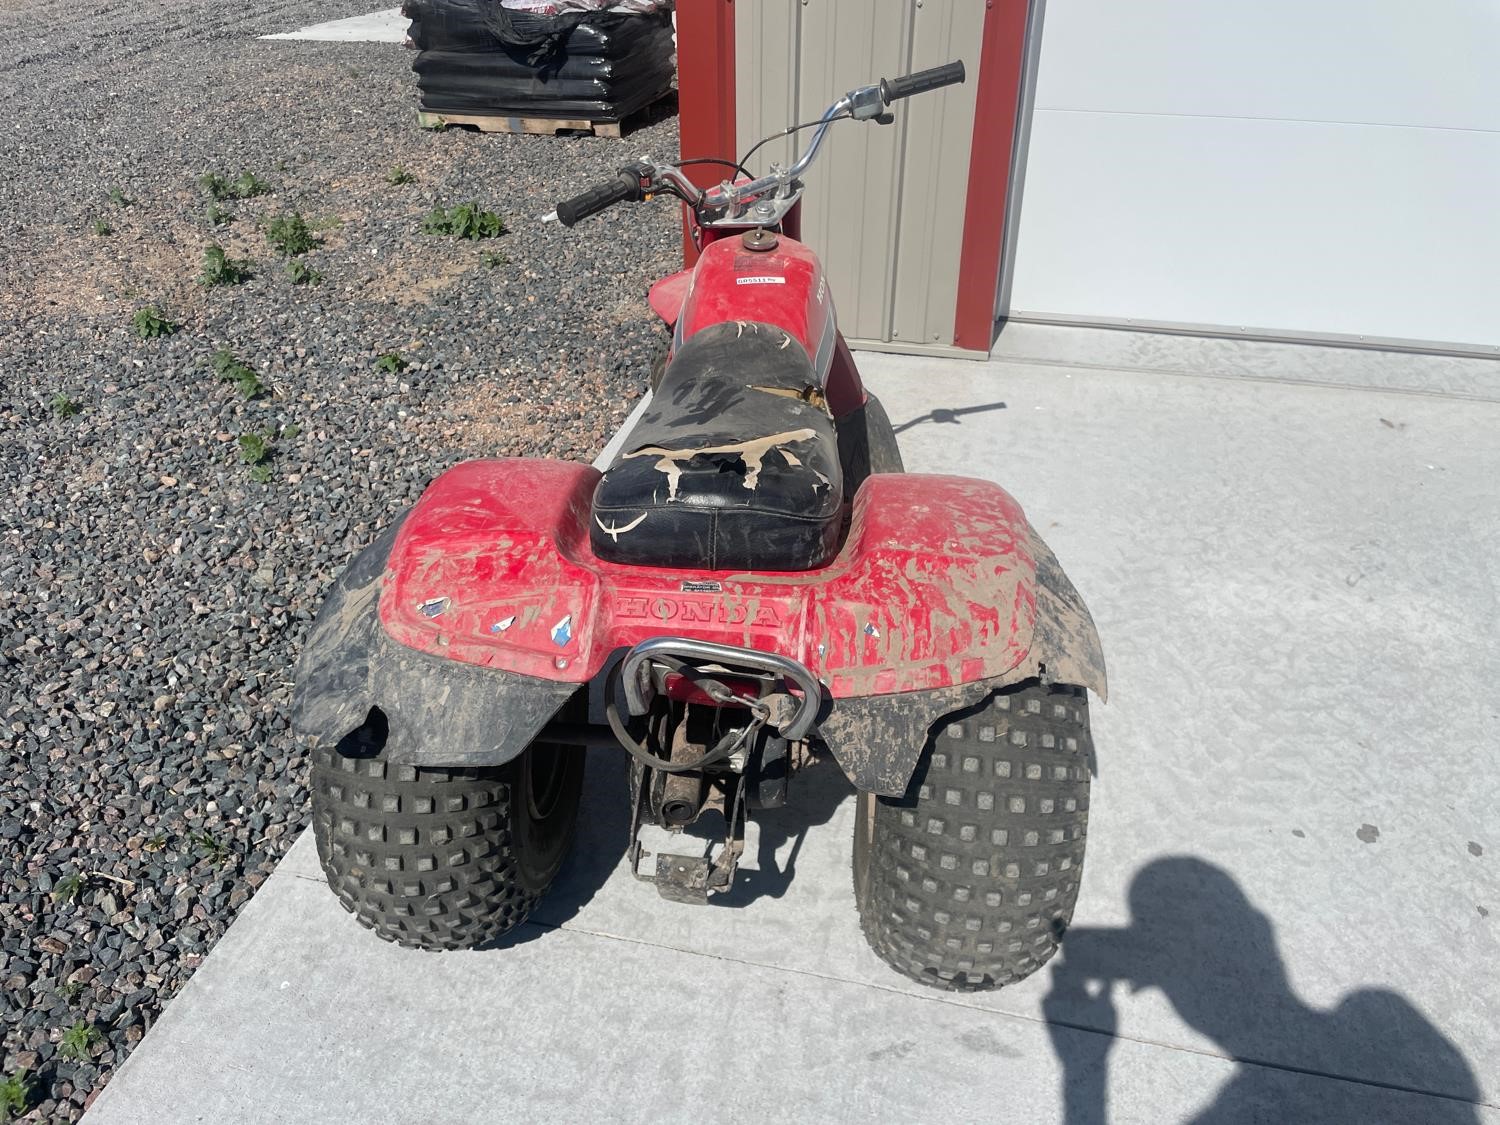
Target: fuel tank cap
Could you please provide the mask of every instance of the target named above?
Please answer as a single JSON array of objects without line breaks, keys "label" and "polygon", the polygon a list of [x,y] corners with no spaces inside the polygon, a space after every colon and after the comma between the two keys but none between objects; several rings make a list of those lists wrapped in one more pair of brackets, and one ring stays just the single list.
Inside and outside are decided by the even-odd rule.
[{"label": "fuel tank cap", "polygon": [[744,234],[741,241],[743,246],[749,251],[763,252],[775,249],[779,243],[777,235],[770,231],[763,228],[758,228]]}]

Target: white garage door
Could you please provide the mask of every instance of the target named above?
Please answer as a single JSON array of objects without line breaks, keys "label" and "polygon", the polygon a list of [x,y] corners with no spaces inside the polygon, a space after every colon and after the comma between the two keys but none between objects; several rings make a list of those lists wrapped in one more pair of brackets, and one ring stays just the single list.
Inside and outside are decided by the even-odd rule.
[{"label": "white garage door", "polygon": [[1047,0],[1009,301],[1012,317],[1217,327],[1276,335],[1346,336],[1433,342],[1488,351],[1500,344],[1500,0]]}]

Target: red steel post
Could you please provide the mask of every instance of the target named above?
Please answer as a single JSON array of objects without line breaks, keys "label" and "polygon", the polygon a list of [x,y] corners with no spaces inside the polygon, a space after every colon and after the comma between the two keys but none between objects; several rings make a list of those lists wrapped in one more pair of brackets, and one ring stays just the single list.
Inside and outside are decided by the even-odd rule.
[{"label": "red steel post", "polygon": [[[735,12],[732,0],[680,0],[677,9],[680,149],[682,158],[709,157],[731,160],[736,159]],[[684,170],[698,186],[708,188],[725,179],[726,170],[709,165]],[[684,263],[690,267],[698,256],[685,227],[684,232]]]},{"label": "red steel post", "polygon": [[975,351],[989,351],[993,341],[1009,185],[1017,126],[1022,72],[1025,58],[1029,0],[987,0],[972,142],[954,332],[954,346]]}]

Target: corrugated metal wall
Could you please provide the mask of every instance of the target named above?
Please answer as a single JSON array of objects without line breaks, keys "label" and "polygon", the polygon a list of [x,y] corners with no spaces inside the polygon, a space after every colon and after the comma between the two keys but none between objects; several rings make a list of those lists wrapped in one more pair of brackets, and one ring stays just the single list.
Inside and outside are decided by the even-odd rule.
[{"label": "corrugated metal wall", "polygon": [[[847,123],[835,127],[808,178],[802,234],[824,259],[844,334],[853,342],[900,345],[913,350],[941,350],[952,346],[975,95],[986,5],[976,0],[755,0],[736,5],[737,129],[741,153],[766,134],[814,118],[834,99],[857,85],[962,59],[970,72],[967,84],[898,103],[895,126]],[[795,160],[801,137],[770,144],[756,156],[757,171],[774,161]]]}]

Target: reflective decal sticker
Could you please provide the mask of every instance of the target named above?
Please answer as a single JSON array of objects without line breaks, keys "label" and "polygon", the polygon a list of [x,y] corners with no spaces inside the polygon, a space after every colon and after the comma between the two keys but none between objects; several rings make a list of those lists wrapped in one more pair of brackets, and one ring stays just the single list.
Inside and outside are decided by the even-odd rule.
[{"label": "reflective decal sticker", "polygon": [[769,276],[754,275],[738,277],[736,281],[736,285],[761,285],[770,284],[783,285],[787,283],[787,279],[783,276]]},{"label": "reflective decal sticker", "polygon": [[722,593],[722,584],[716,580],[683,580],[680,588],[682,593]]}]

